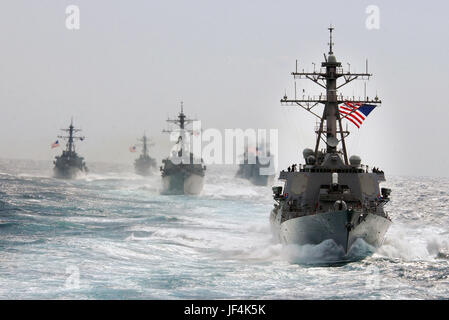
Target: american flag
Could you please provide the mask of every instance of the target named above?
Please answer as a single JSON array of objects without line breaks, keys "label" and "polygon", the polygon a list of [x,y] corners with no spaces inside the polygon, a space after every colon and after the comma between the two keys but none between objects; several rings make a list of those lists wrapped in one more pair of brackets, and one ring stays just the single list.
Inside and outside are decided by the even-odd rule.
[{"label": "american flag", "polygon": [[136,152],[136,146],[131,146],[130,148],[129,146],[129,151],[132,152]]},{"label": "american flag", "polygon": [[357,103],[346,102],[339,106],[339,111],[342,116],[342,119],[346,119],[353,123],[359,129],[365,119],[376,106],[377,105],[373,105]]},{"label": "american flag", "polygon": [[54,148],[59,147],[59,142],[57,139],[55,142],[51,144],[51,148],[53,149]]}]

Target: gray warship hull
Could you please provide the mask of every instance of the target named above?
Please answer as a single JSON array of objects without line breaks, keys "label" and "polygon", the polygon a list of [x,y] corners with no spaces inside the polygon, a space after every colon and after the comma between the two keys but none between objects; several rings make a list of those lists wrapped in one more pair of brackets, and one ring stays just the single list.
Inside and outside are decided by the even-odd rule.
[{"label": "gray warship hull", "polygon": [[167,195],[196,195],[200,194],[203,188],[204,182],[204,176],[199,175],[195,174],[190,174],[185,172],[179,171],[181,172],[174,173],[170,175],[163,176],[162,179],[163,188],[161,193]]},{"label": "gray warship hull", "polygon": [[64,151],[62,156],[57,156],[54,162],[54,170],[53,168],[55,178],[64,179],[73,179],[82,174],[86,174],[88,170],[83,157],[79,157],[74,151],[70,152]]},{"label": "gray warship hull", "polygon": [[260,175],[258,176],[254,176],[249,179],[251,183],[257,186],[266,186],[272,184],[274,180],[274,178],[275,177],[266,175],[267,176]]},{"label": "gray warship hull", "polygon": [[135,169],[135,173],[142,176],[149,176],[153,174],[152,170],[156,167],[156,163],[154,159],[150,158],[147,159],[143,158],[144,159],[140,158],[135,161],[134,167]]},{"label": "gray warship hull", "polygon": [[55,178],[62,179],[73,179],[85,173],[84,171],[76,167],[65,167],[67,168],[54,167],[53,171],[54,175]]},{"label": "gray warship hull", "polygon": [[135,172],[137,175],[144,176],[150,176],[152,174],[150,168],[151,167],[140,167],[136,166],[135,168]]},{"label": "gray warship hull", "polygon": [[255,164],[241,164],[237,173],[236,172],[236,177],[249,180],[251,183],[257,186],[266,186],[273,183],[274,179],[274,175],[266,175],[260,174],[260,166],[259,166]]},{"label": "gray warship hull", "polygon": [[348,210],[342,211],[333,211],[303,216],[294,218],[281,222],[277,209],[273,209],[270,216],[271,227],[274,235],[282,244],[292,244],[303,245],[307,244],[316,245],[321,243],[326,240],[332,240],[343,249],[347,254],[356,240],[361,239],[368,244],[375,248],[380,247],[384,240],[386,232],[391,224],[391,220],[381,216],[371,213],[365,214],[355,211]]}]

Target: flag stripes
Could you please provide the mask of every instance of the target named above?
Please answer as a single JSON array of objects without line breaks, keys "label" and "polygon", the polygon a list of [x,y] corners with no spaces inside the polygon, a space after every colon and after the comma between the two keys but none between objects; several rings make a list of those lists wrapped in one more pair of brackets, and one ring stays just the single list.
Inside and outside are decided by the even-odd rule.
[{"label": "flag stripes", "polygon": [[369,114],[376,106],[374,105],[363,104],[359,103],[354,103],[346,102],[339,106],[339,111],[341,115],[343,115],[342,119],[346,119],[353,123],[359,129],[363,122]]}]

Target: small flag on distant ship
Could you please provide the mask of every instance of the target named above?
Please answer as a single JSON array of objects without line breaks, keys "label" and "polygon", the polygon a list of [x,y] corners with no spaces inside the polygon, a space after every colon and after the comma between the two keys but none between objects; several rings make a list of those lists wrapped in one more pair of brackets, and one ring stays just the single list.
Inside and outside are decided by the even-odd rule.
[{"label": "small flag on distant ship", "polygon": [[248,152],[249,154],[260,155],[261,153],[258,149],[257,147],[248,147]]},{"label": "small flag on distant ship", "polygon": [[339,110],[340,114],[344,115],[341,119],[346,119],[353,123],[358,129],[362,123],[369,114],[377,105],[373,105],[347,102],[339,106]]},{"label": "small flag on distant ship", "polygon": [[53,149],[54,148],[59,147],[59,142],[57,139],[55,142],[51,144],[51,148]]},{"label": "small flag on distant ship", "polygon": [[133,147],[129,147],[129,151],[132,152],[136,152],[136,146],[131,146]]}]

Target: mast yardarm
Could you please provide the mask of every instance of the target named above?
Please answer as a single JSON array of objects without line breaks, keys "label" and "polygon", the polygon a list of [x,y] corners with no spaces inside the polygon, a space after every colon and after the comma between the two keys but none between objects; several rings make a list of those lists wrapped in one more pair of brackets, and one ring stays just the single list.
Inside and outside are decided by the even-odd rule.
[{"label": "mast yardarm", "polygon": [[[182,156],[184,148],[185,134],[185,127],[186,125],[191,123],[197,120],[187,118],[183,111],[183,103],[181,100],[181,110],[179,114],[178,115],[177,119],[167,119],[166,121],[170,123],[173,123],[179,127],[180,129],[179,131],[178,142],[180,145],[178,156]],[[166,133],[170,133],[174,131],[172,130],[164,130],[161,132]],[[189,130],[190,133],[194,132],[191,130]]]},{"label": "mast yardarm", "polygon": [[86,138],[83,136],[75,136],[74,134],[81,131],[81,129],[76,129],[73,125],[73,119],[72,117],[70,125],[68,129],[61,129],[61,131],[63,131],[68,132],[68,136],[64,136],[58,135],[58,138],[67,139],[66,150],[66,152],[70,155],[71,155],[76,152],[75,151],[75,146],[74,141],[77,140],[83,141]]}]

